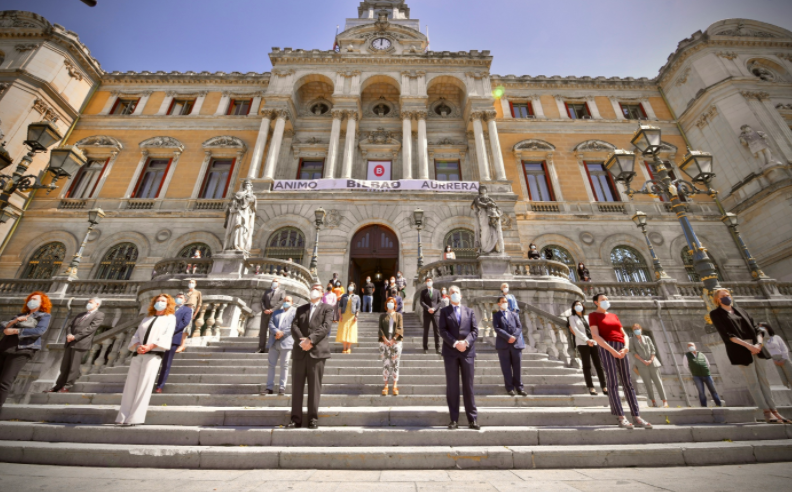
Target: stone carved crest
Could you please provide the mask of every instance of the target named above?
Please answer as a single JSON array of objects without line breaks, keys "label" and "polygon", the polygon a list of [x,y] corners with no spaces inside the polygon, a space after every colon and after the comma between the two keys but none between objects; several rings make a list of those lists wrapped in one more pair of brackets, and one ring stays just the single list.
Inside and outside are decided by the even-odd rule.
[{"label": "stone carved crest", "polygon": [[517,151],[555,151],[555,146],[546,141],[538,139],[528,139],[517,143],[512,150]]},{"label": "stone carved crest", "polygon": [[747,37],[770,38],[780,37],[776,34],[765,31],[753,30],[745,28],[744,22],[740,22],[735,28],[722,30],[714,34],[718,35],[727,36]]},{"label": "stone carved crest", "polygon": [[176,139],[172,137],[164,136],[160,136],[156,137],[153,137],[144,141],[140,143],[140,149],[153,148],[169,148],[176,149],[180,152],[184,150],[184,146],[181,142]]},{"label": "stone carved crest", "polygon": [[396,133],[388,131],[381,127],[374,131],[372,131],[367,133],[365,141],[367,143],[376,145],[397,144],[399,143]]},{"label": "stone carved crest", "polygon": [[368,117],[379,118],[399,118],[399,111],[397,105],[387,100],[383,97],[380,97],[379,99],[369,104],[366,109],[364,115]]},{"label": "stone carved crest", "polygon": [[338,227],[341,223],[342,219],[342,212],[336,209],[332,209],[327,212],[325,219],[325,226],[329,228],[334,228]]},{"label": "stone carved crest", "polygon": [[1,13],[0,14],[0,27],[5,28],[43,28],[47,27],[43,23],[35,22],[30,19],[24,19],[20,18],[20,12],[16,11],[6,11]]},{"label": "stone carved crest", "polygon": [[123,146],[120,141],[112,137],[104,135],[97,135],[84,138],[78,141],[75,145],[79,147],[86,147],[90,146],[97,147],[110,147],[114,148],[118,150],[122,150]]},{"label": "stone carved crest", "polygon": [[34,100],[33,109],[40,113],[43,119],[48,121],[55,122],[59,119],[59,116],[54,109],[48,104],[43,100],[38,98]]},{"label": "stone carved crest", "polygon": [[34,43],[30,43],[26,44],[19,44],[15,45],[15,47],[16,51],[21,52],[31,51],[36,49],[40,46],[39,45]]},{"label": "stone carved crest", "polygon": [[83,76],[74,64],[68,59],[64,59],[64,64],[70,77],[74,78],[79,81],[83,80]]},{"label": "stone carved crest", "polygon": [[240,139],[236,137],[232,136],[217,136],[209,139],[201,144],[205,148],[231,148],[243,150],[246,150],[246,146],[244,142]]},{"label": "stone carved crest", "polygon": [[616,149],[614,145],[604,141],[594,139],[585,141],[577,145],[573,150],[576,151],[603,152],[610,152]]},{"label": "stone carved crest", "polygon": [[378,17],[376,22],[374,24],[378,31],[386,31],[390,25],[388,18],[388,12],[385,10],[380,10],[378,13]]},{"label": "stone carved crest", "polygon": [[453,139],[447,137],[434,142],[429,144],[429,145],[438,146],[466,146],[466,144],[462,142],[458,142],[453,140]]},{"label": "stone carved crest", "polygon": [[441,98],[431,104],[428,113],[428,118],[460,118],[461,114],[459,108],[454,104],[441,97]]}]

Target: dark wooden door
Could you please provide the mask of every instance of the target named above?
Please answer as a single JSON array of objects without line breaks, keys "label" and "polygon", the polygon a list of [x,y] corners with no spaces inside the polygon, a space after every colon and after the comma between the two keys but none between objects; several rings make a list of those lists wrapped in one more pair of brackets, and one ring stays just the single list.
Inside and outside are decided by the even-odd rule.
[{"label": "dark wooden door", "polygon": [[352,240],[350,258],[398,258],[399,249],[398,244],[398,239],[393,231],[385,227],[377,225],[373,225],[364,228],[357,232]]}]

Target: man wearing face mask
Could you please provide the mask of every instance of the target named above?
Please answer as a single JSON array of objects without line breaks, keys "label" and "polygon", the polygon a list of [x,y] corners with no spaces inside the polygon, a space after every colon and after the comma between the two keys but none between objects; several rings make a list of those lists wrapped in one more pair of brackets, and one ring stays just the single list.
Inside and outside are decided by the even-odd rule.
[{"label": "man wearing face mask", "polygon": [[449,290],[451,294],[451,305],[441,310],[439,321],[439,333],[443,340],[442,354],[444,361],[447,387],[446,393],[451,421],[447,427],[451,430],[458,429],[460,390],[459,392],[460,372],[462,379],[462,390],[466,416],[471,429],[480,430],[480,426],[477,422],[477,411],[475,403],[474,387],[475,344],[478,334],[478,328],[474,310],[461,305],[461,292],[458,286],[451,286]]},{"label": "man wearing face mask", "polygon": [[189,290],[185,297],[185,301],[184,305],[189,306],[192,310],[192,318],[190,322],[184,330],[182,334],[182,340],[181,344],[176,351],[176,353],[180,353],[184,351],[186,347],[186,340],[188,336],[190,336],[193,326],[194,321],[198,315],[202,306],[202,293],[196,289],[197,284],[195,280],[191,279],[188,283]]},{"label": "man wearing face mask", "polygon": [[683,367],[687,367],[693,378],[697,389],[701,407],[707,407],[707,400],[704,386],[706,386],[718,407],[725,406],[725,402],[721,400],[715,388],[711,375],[709,362],[705,354],[697,350],[695,343],[691,342],[687,344],[687,350],[683,357],[681,364]]},{"label": "man wearing face mask", "polygon": [[507,283],[503,283],[501,286],[502,295],[506,298],[508,306],[508,311],[515,313],[521,313],[515,296],[509,293],[509,286]]},{"label": "man wearing face mask", "polygon": [[669,407],[666,396],[659,369],[662,365],[656,355],[656,349],[652,340],[644,334],[641,326],[637,323],[633,325],[634,341],[633,348],[634,352],[633,356],[637,361],[636,367],[640,376],[644,383],[649,397],[654,407],[658,407],[654,395],[654,386],[657,390],[665,408]]},{"label": "man wearing face mask", "polygon": [[183,332],[191,322],[193,315],[192,307],[186,304],[186,296],[182,293],[180,293],[174,298],[176,306],[175,316],[176,318],[176,325],[173,337],[173,343],[170,350],[163,357],[162,365],[155,390],[155,393],[162,393],[163,388],[166,383],[175,354],[183,337]]},{"label": "man wearing face mask", "polygon": [[499,311],[493,315],[493,327],[496,334],[496,348],[508,396],[514,396],[518,394],[522,396],[529,396],[524,390],[524,386],[521,379],[521,364],[522,352],[525,346],[519,314],[510,311],[508,302],[505,296],[501,296],[498,300]]},{"label": "man wearing face mask", "polygon": [[437,354],[441,354],[439,343],[438,325],[439,321],[440,310],[442,302],[442,296],[439,290],[433,288],[433,278],[427,277],[425,281],[426,288],[421,292],[420,299],[420,303],[423,309],[423,346],[424,354],[428,354],[428,337],[430,324],[433,330],[435,346],[435,350]]},{"label": "man wearing face mask", "polygon": [[268,374],[265,395],[272,395],[274,391],[274,382],[276,367],[280,363],[280,374],[278,396],[284,396],[288,375],[288,361],[291,357],[294,341],[291,334],[291,327],[297,310],[293,305],[293,300],[292,296],[286,296],[280,309],[274,312],[270,319],[268,327],[270,334],[268,345],[269,350],[268,361]]},{"label": "man wearing face mask", "polygon": [[362,312],[369,313],[373,312],[373,298],[375,291],[376,287],[374,283],[372,283],[370,276],[367,276],[362,292],[363,296],[362,303],[363,303]]},{"label": "man wearing face mask", "polygon": [[332,324],[333,308],[321,302],[322,292],[322,284],[316,281],[312,287],[309,303],[297,308],[291,330],[293,339],[300,342],[293,348],[292,405],[291,422],[285,427],[290,428],[298,428],[302,426],[303,418],[303,404],[304,386],[307,379],[308,387],[308,429],[318,429],[318,411],[320,402],[322,378],[326,359],[331,357],[328,337]]},{"label": "man wearing face mask", "polygon": [[398,289],[399,294],[403,299],[406,298],[406,290],[407,280],[403,276],[401,272],[397,272],[396,285],[397,291]]},{"label": "man wearing face mask", "polygon": [[80,366],[85,353],[90,350],[94,335],[103,322],[105,315],[98,310],[102,300],[96,298],[91,298],[86,305],[86,310],[74,317],[68,326],[65,346],[59,376],[54,386],[47,392],[69,392],[75,382],[81,375]]},{"label": "man wearing face mask", "polygon": [[264,293],[261,298],[261,306],[262,310],[261,314],[259,338],[259,347],[256,353],[268,353],[268,346],[267,342],[270,318],[273,312],[283,304],[286,294],[284,290],[279,287],[279,282],[276,278],[272,282],[269,290]]}]

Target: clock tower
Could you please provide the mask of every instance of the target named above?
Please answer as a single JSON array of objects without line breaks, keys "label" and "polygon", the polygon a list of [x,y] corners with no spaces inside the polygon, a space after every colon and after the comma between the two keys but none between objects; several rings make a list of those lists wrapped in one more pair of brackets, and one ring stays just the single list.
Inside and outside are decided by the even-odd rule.
[{"label": "clock tower", "polygon": [[358,8],[358,17],[346,19],[344,31],[337,35],[335,44],[340,53],[398,54],[421,53],[425,51],[428,45],[428,40],[425,35],[421,33],[419,20],[410,18],[410,9],[404,1],[392,0],[362,1]]}]

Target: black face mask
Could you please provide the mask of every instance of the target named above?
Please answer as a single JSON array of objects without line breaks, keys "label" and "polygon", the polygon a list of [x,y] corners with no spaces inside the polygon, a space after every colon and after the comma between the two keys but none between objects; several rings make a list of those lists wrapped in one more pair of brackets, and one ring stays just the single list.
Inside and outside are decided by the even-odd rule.
[{"label": "black face mask", "polygon": [[730,297],[724,297],[720,299],[720,303],[726,306],[730,306],[732,303],[732,298]]}]

